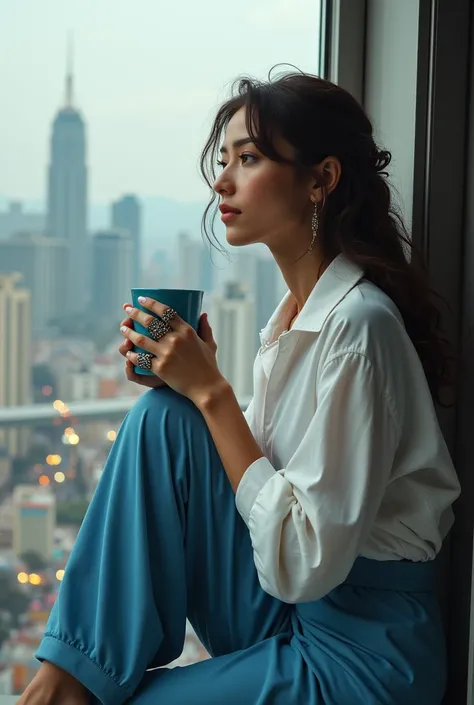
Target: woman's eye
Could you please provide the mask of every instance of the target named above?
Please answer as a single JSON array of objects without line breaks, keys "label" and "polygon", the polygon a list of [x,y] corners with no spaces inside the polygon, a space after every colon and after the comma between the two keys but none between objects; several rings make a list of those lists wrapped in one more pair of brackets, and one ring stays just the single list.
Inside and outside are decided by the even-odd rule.
[{"label": "woman's eye", "polygon": [[[255,155],[244,153],[246,154],[243,154],[239,155],[239,159],[241,160],[243,164],[246,164],[248,159],[253,160],[253,162],[257,161],[257,157]],[[223,169],[227,166],[227,163],[226,163],[222,161],[217,161],[217,166]]]},{"label": "woman's eye", "polygon": [[[258,158],[254,155],[250,154],[241,154],[240,157],[241,160],[248,159],[250,159],[254,161],[254,163],[257,159]],[[245,161],[244,163],[246,163]]]}]

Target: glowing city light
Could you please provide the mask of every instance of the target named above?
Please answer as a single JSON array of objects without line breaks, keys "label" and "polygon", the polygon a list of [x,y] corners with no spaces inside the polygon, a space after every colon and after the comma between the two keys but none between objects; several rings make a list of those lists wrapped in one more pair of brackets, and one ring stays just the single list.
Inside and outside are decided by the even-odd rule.
[{"label": "glowing city light", "polygon": [[62,440],[63,444],[67,444],[76,445],[79,441],[80,440],[78,435],[72,427],[69,427],[64,430],[64,435],[63,433]]},{"label": "glowing city light", "polygon": [[46,463],[49,465],[54,466],[59,465],[62,461],[62,457],[58,454],[49,454],[46,458]]},{"label": "glowing city light", "polygon": [[65,573],[66,572],[62,569],[61,569],[56,572],[56,577],[58,581],[62,581]]},{"label": "glowing city light", "polygon": [[24,572],[20,572],[17,576],[17,580],[22,584],[24,584],[28,583],[28,574]]},{"label": "glowing city light", "polygon": [[45,486],[50,484],[50,478],[46,475],[41,475],[38,480],[39,484]]},{"label": "glowing city light", "polygon": [[51,395],[53,390],[51,386],[47,385],[46,385],[42,387],[42,394],[45,396],[49,396]]},{"label": "glowing city light", "polygon": [[63,472],[59,471],[55,473],[54,478],[56,482],[61,483],[65,481],[65,475]]},{"label": "glowing city light", "polygon": [[112,442],[115,441],[117,435],[116,431],[112,430],[109,430],[107,434],[107,439]]},{"label": "glowing city light", "polygon": [[60,400],[56,400],[53,402],[53,406],[56,411],[63,412],[66,407],[66,405]]},{"label": "glowing city light", "polygon": [[39,575],[35,573],[31,573],[28,577],[30,584],[35,585],[40,585],[42,581],[40,576]]}]

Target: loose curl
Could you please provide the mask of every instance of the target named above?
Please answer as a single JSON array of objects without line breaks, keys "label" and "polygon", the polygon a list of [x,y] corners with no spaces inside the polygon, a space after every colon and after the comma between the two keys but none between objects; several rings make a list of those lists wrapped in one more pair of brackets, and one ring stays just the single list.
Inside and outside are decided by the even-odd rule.
[{"label": "loose curl", "polygon": [[[323,206],[319,214],[319,236],[325,257],[328,262],[341,253],[365,270],[365,277],[388,295],[400,311],[406,328],[421,361],[433,398],[442,405],[441,391],[452,384],[452,356],[440,329],[440,312],[434,303],[427,270],[420,253],[414,247],[399,214],[393,204],[387,178],[391,155],[387,150],[379,149],[374,141],[372,124],[361,106],[347,91],[328,81],[301,72],[286,74],[268,82],[262,82],[247,78],[238,79],[233,86],[232,97],[218,111],[200,160],[201,172],[213,195],[202,217],[202,232],[211,244],[223,251],[213,231],[219,196],[211,189],[216,178],[215,170],[221,138],[232,116],[242,107],[246,107],[246,125],[250,136],[262,154],[277,162],[292,164],[301,176],[314,172],[314,167],[329,156],[337,157],[341,163],[342,173],[337,187],[323,199]],[[275,136],[279,136],[293,147],[295,156],[291,161],[279,154],[274,145]]]}]

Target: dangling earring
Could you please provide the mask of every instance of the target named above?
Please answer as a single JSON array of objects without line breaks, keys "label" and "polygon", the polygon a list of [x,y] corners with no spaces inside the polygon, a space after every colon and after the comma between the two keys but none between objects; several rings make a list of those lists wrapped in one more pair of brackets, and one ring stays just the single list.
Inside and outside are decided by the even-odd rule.
[{"label": "dangling earring", "polygon": [[312,219],[312,239],[308,251],[309,254],[312,254],[314,247],[314,243],[318,233],[319,225],[319,218],[317,202],[313,201],[314,205],[314,209]]}]

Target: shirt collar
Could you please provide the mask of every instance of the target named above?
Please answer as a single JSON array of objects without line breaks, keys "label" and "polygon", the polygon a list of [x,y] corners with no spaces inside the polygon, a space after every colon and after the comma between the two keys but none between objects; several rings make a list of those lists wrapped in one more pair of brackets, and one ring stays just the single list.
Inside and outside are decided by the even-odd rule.
[{"label": "shirt collar", "polygon": [[[332,311],[347,294],[364,276],[364,270],[340,253],[330,264],[316,283],[312,291],[295,321],[290,332],[297,330],[302,331],[319,332],[328,316]],[[261,331],[260,336],[262,344],[267,343],[277,338],[280,333],[286,330],[287,313],[292,306],[293,298],[291,292],[287,292],[269,320],[267,326]]]}]

